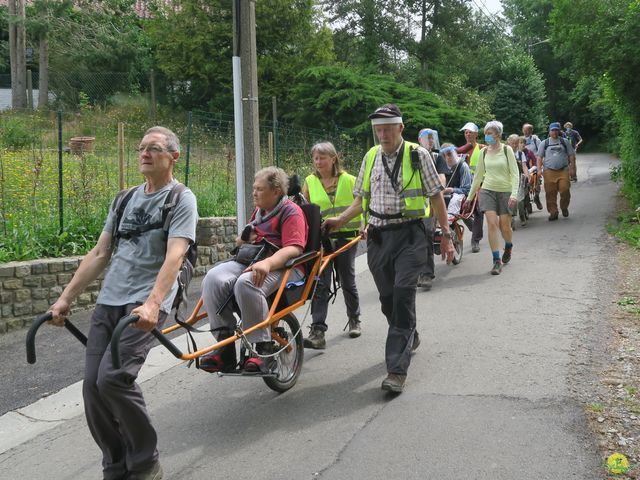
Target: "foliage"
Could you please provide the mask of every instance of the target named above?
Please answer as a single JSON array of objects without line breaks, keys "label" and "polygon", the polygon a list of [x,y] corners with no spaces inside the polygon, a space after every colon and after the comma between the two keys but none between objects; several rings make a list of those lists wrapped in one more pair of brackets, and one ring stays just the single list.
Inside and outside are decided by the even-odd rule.
[{"label": "foliage", "polygon": [[31,146],[35,141],[36,137],[29,122],[19,118],[10,118],[2,123],[0,131],[0,147],[3,147],[13,149],[17,149]]},{"label": "foliage", "polygon": [[10,73],[9,56],[9,46],[8,23],[8,7],[4,6],[0,6],[0,74]]},{"label": "foliage", "polygon": [[546,108],[546,101],[543,77],[534,64],[532,58],[525,54],[514,50],[504,61],[499,63],[498,67],[494,74],[494,99],[492,110],[497,118],[504,124],[504,134],[520,132],[524,121],[538,125],[546,124],[545,112]]},{"label": "foliage", "polygon": [[345,67],[312,67],[301,72],[297,80],[298,86],[294,92],[296,107],[289,117],[296,122],[307,124],[313,122],[322,128],[333,130],[338,122],[364,143],[371,134],[371,127],[367,116],[376,108],[385,103],[396,103],[402,111],[406,128],[405,139],[416,139],[418,132],[421,128],[429,127],[437,129],[443,139],[453,140],[462,124],[470,120],[481,121],[475,113],[454,107],[438,96],[420,89],[396,82],[387,76],[369,74]]},{"label": "foliage", "polygon": [[[157,16],[146,24],[145,28],[154,47],[154,60],[157,67],[163,74],[173,93],[171,100],[185,108],[206,108],[212,111],[232,112],[232,19],[231,2],[223,1],[181,0],[160,10]],[[309,64],[320,65],[332,62],[334,57],[332,39],[327,28],[316,23],[312,0],[269,0],[256,3],[256,41],[260,95],[270,101],[270,96],[276,96],[285,108],[294,76]]]},{"label": "foliage", "polygon": [[[8,124],[31,134],[31,142],[18,148],[8,149],[0,147],[0,262],[43,257],[84,254],[94,245],[102,229],[109,205],[119,189],[117,123],[125,122],[124,168],[123,173],[125,186],[135,185],[144,181],[138,170],[137,154],[133,151],[143,132],[154,124],[148,117],[144,100],[120,95],[112,99],[113,107],[96,107],[76,113],[63,115],[63,147],[67,146],[70,138],[87,131],[97,138],[94,151],[80,155],[63,152],[62,159],[64,232],[59,233],[58,134],[55,114],[48,113],[22,114],[18,112],[3,112],[0,117],[0,132],[6,133]],[[236,205],[233,124],[228,117],[200,112],[194,114],[190,142],[186,134],[186,112],[160,109],[157,122],[174,130],[182,140],[182,153],[173,175],[181,181],[186,182],[187,143],[189,147],[189,169],[188,184],[198,199],[199,216],[234,216]],[[301,130],[282,123],[278,131],[279,163],[287,172],[305,174],[311,167],[308,153],[312,144],[321,139],[332,141],[344,152],[350,152],[351,139],[337,131]],[[263,129],[260,134],[263,159],[267,158],[267,130]]]},{"label": "foliage", "polygon": [[623,181],[622,189],[634,206],[640,204],[640,140],[637,135],[637,126],[640,119],[640,92],[637,87],[637,78],[640,71],[640,60],[637,54],[637,45],[640,40],[640,3],[636,0],[614,0],[607,2],[591,2],[587,0],[558,0],[551,15],[552,26],[551,35],[556,50],[562,55],[570,56],[574,72],[581,77],[596,77],[604,95],[598,99],[598,103],[613,113],[615,133],[619,140],[619,152],[622,163],[621,170]]}]

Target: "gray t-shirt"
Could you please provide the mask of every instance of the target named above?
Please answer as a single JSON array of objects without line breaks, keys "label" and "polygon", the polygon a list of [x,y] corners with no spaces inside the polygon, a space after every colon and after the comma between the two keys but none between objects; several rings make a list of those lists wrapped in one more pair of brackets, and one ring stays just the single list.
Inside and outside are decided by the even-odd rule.
[{"label": "gray t-shirt", "polygon": [[[119,306],[132,303],[144,303],[153,289],[159,271],[165,260],[167,244],[163,228],[157,228],[129,238],[120,238],[113,255],[97,300],[100,305]],[[162,217],[161,209],[169,192],[177,183],[175,179],[159,191],[148,194],[144,192],[145,184],[138,186],[125,208],[119,228],[120,233],[137,227],[161,221]],[[169,227],[168,238],[179,237],[195,242],[196,226],[198,220],[196,199],[194,194],[187,188],[181,194],[178,205],[173,208],[173,216]],[[162,303],[161,310],[168,313],[171,309],[172,302],[177,290],[177,280]],[[115,219],[115,213],[111,208],[102,231],[111,233]]]},{"label": "gray t-shirt", "polygon": [[559,137],[556,140],[550,137],[541,142],[536,156],[543,158],[543,162],[544,168],[555,170],[560,170],[565,168],[568,166],[569,156],[576,154],[569,142]]}]

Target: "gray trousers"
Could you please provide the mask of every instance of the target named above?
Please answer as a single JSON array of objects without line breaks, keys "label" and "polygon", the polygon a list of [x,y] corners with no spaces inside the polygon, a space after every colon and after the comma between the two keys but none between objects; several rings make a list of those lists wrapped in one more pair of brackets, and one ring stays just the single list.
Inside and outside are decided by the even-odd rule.
[{"label": "gray trousers", "polygon": [[[202,283],[202,297],[204,306],[210,321],[210,325],[213,330],[225,328],[235,331],[236,325],[236,319],[233,314],[231,301],[220,314],[215,314],[218,309],[227,299],[232,292],[241,312],[242,328],[247,329],[261,322],[266,318],[269,311],[267,298],[278,289],[285,270],[282,269],[270,272],[267,276],[262,287],[258,288],[252,283],[252,272],[243,273],[247,266],[232,260],[215,265],[206,275]],[[260,329],[246,336],[251,343],[271,341],[271,334],[269,329]],[[293,269],[289,277],[289,281],[298,281],[304,277],[298,269]]]},{"label": "gray trousers", "polygon": [[424,272],[426,260],[424,254],[427,244],[423,223],[415,223],[397,230],[382,231],[380,243],[373,242],[370,235],[367,241],[368,253],[368,264],[378,290],[382,311],[389,325],[385,351],[386,364],[388,373],[407,374],[411,359],[411,349],[416,331],[416,321],[415,300],[417,280],[420,272]]},{"label": "gray trousers", "polygon": [[[357,247],[355,246],[335,257],[333,262],[339,276],[348,318],[360,319],[359,295],[355,281],[355,260],[357,251]],[[332,266],[328,266],[320,277],[311,306],[312,324],[322,331],[327,331],[326,317],[328,313],[329,296],[330,294],[329,290],[331,279],[331,273]],[[336,250],[350,242],[344,239],[336,239]]]},{"label": "gray trousers", "polygon": [[[122,367],[116,371],[113,367],[110,346],[111,335],[120,318],[128,314],[139,305],[107,306],[98,304],[93,312],[86,350],[86,362],[83,389],[85,413],[89,429],[94,439],[102,451],[103,457],[103,474],[105,479],[121,479],[129,472],[143,471],[151,467],[158,458],[156,433],[151,423],[140,387],[135,381],[140,370],[153,343],[154,337],[149,333],[133,328],[126,328],[121,337],[121,351]],[[158,328],[164,323],[167,313],[160,312]]]},{"label": "gray trousers", "polygon": [[435,278],[434,244],[434,238],[436,221],[435,217],[428,217],[424,219],[426,231],[426,240],[427,244],[426,249],[426,268],[422,273],[431,279]]}]

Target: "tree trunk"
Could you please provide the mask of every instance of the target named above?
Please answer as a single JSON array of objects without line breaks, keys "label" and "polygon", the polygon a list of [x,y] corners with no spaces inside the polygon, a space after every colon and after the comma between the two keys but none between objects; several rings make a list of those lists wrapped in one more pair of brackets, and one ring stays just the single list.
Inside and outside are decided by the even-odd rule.
[{"label": "tree trunk", "polygon": [[12,17],[9,25],[10,49],[12,92],[12,109],[26,109],[27,105],[26,84],[26,46],[25,23],[25,5],[24,0],[9,0],[9,12]]},{"label": "tree trunk", "polygon": [[48,105],[48,86],[49,82],[48,75],[48,64],[49,60],[48,53],[48,40],[45,34],[40,38],[39,45],[39,86],[38,109],[46,109]]}]

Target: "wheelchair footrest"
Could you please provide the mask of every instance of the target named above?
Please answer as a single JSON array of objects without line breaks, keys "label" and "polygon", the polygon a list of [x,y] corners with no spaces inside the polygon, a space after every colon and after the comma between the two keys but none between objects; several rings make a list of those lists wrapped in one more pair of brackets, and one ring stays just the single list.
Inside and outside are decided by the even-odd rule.
[{"label": "wheelchair footrest", "polygon": [[218,377],[228,376],[249,378],[254,377],[258,377],[262,378],[267,377],[277,378],[278,377],[277,373],[273,372],[264,373],[260,372],[247,372],[243,370],[238,370],[230,372],[217,372]]}]

